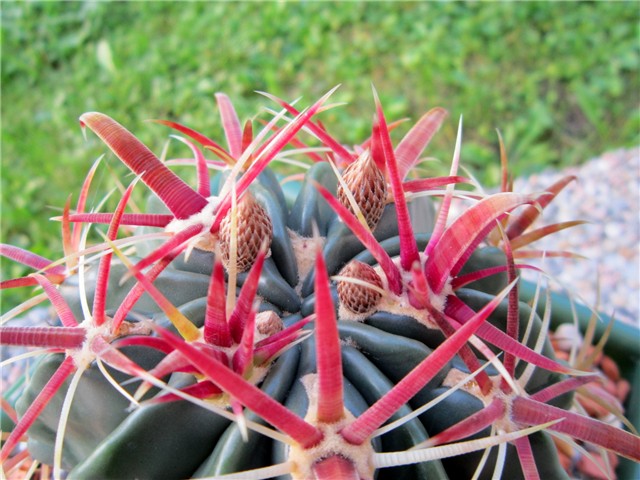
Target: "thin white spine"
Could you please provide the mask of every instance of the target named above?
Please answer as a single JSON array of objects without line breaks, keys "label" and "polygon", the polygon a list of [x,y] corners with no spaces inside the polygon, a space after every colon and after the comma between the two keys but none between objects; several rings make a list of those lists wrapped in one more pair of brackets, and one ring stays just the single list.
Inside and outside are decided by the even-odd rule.
[{"label": "thin white spine", "polygon": [[81,377],[88,365],[79,365],[71,380],[64,399],[58,424],[54,447],[54,460],[53,477],[56,479],[62,478],[62,458],[64,438],[72,403]]}]

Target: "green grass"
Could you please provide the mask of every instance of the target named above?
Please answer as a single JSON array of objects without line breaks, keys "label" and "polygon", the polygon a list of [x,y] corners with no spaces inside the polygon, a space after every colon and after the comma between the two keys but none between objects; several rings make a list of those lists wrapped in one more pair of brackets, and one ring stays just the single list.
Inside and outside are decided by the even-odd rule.
[{"label": "green grass", "polygon": [[[253,92],[260,89],[290,99],[302,96],[306,105],[339,82],[343,85],[333,98],[349,105],[322,114],[324,122],[346,143],[357,143],[368,135],[373,112],[371,84],[376,86],[389,118],[418,117],[430,107],[441,105],[452,113],[428,153],[447,162],[452,152],[458,115],[465,114],[463,162],[489,185],[498,179],[497,128],[503,133],[515,173],[521,174],[579,163],[608,149],[638,144],[640,127],[638,3],[321,3],[52,2],[2,3],[2,240],[54,258],[60,256],[59,224],[47,221],[79,187],[90,164],[106,150],[93,136],[85,143],[76,120],[85,111],[98,110],[117,118],[158,153],[169,135],[168,129],[143,121],[150,118],[172,118],[220,139],[221,133],[213,94],[219,90],[230,95],[244,119],[270,103]],[[21,269],[3,262],[3,277],[16,276]],[[103,167],[97,183],[112,185]],[[112,155],[105,163],[122,173]]]}]

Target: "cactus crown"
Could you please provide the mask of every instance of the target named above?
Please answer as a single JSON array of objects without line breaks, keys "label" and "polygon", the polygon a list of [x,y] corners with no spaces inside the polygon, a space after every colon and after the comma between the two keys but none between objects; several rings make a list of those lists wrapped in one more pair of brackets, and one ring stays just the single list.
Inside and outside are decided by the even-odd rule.
[{"label": "cactus crown", "polygon": [[[571,391],[597,379],[557,361],[546,339],[550,309],[543,318],[519,299],[519,260],[533,254],[523,249],[538,238],[568,225],[530,231],[535,220],[571,177],[541,193],[513,193],[505,181],[501,192],[491,195],[468,194],[474,203],[453,220],[448,217],[457,184],[469,181],[457,174],[460,158],[460,127],[449,177],[406,180],[447,113],[438,107],[426,113],[395,147],[377,94],[371,137],[353,150],[344,147],[314,117],[323,111],[330,92],[304,111],[269,95],[282,108],[255,136],[251,121],[242,126],[227,96],[218,94],[227,147],[179,123],[161,121],[186,136],[180,139],[193,151],[198,187],[191,188],[120,124],[99,112],[81,115],[81,124],[93,131],[136,176],[113,213],[86,213],[85,204],[93,170],[89,174],[74,212],[67,204],[62,219],[65,259],[55,262],[4,244],[0,253],[37,270],[26,278],[2,281],[1,288],[40,285],[61,322],[58,327],[1,326],[2,343],[37,346],[53,354],[43,358],[16,405],[20,415],[3,445],[1,458],[11,470],[13,450],[26,433],[31,456],[77,478],[207,477],[236,472],[262,479],[289,474],[295,478],[383,478],[395,476],[447,478],[488,477],[500,472],[507,478],[562,477],[550,434],[568,436],[640,461],[638,436],[570,411]],[[282,154],[306,154],[311,164],[291,202],[268,164]],[[139,179],[154,193],[146,213],[126,213],[129,196]],[[102,245],[86,247],[82,231],[100,223],[108,225]],[[322,144],[322,153],[306,147],[303,128]],[[84,428],[84,408],[95,409],[96,423]],[[133,237],[117,239],[121,226],[138,227]],[[441,196],[437,215],[431,196]]]}]

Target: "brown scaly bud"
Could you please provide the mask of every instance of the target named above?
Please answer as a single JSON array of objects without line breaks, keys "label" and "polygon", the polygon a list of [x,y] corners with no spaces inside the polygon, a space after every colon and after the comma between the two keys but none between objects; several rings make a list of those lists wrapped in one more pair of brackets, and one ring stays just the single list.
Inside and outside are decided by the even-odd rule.
[{"label": "brown scaly bud", "polygon": [[256,329],[259,334],[268,337],[280,332],[285,328],[282,319],[273,311],[268,310],[256,313]]},{"label": "brown scaly bud", "polygon": [[[383,172],[377,167],[370,154],[363,154],[353,163],[344,170],[342,177],[346,185],[352,194],[366,221],[370,229],[374,230],[382,215],[386,201],[387,193],[387,185]],[[354,213],[348,198],[341,183],[338,189],[338,200],[353,213]]]},{"label": "brown scaly bud", "polygon": [[[375,310],[382,296],[380,292],[371,288],[348,281],[339,281],[337,284],[337,290],[339,299],[342,305],[351,312],[357,314],[368,314]],[[372,266],[356,260],[352,260],[339,273],[340,276],[358,279],[381,288],[384,286],[381,279]]]},{"label": "brown scaly bud", "polygon": [[[258,203],[250,192],[246,193],[238,203],[236,210],[237,216],[237,250],[236,263],[238,272],[248,271],[254,263],[263,242],[267,238],[269,246],[273,237],[272,223],[265,209]],[[219,238],[219,244],[221,259],[226,269],[229,269],[231,237],[231,209],[220,223]]]}]

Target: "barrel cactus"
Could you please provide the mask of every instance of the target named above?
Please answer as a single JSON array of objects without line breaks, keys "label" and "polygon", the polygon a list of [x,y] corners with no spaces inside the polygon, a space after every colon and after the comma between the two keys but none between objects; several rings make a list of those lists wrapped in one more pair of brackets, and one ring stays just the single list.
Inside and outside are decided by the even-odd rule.
[{"label": "barrel cactus", "polygon": [[[81,115],[81,125],[93,131],[136,176],[112,213],[84,212],[93,168],[73,212],[68,204],[61,218],[66,256],[57,263],[7,245],[0,252],[35,269],[34,275],[1,283],[3,288],[39,285],[55,310],[60,324],[49,327],[2,326],[2,343],[35,346],[46,355],[36,364],[16,404],[17,419],[1,450],[6,469],[18,463],[12,452],[25,438],[31,457],[75,478],[209,478],[230,474],[236,478],[565,478],[551,436],[577,439],[639,462],[640,437],[571,411],[572,390],[599,379],[556,360],[546,336],[551,309],[540,319],[533,306],[518,300],[520,250],[534,240],[568,224],[531,232],[532,223],[570,178],[540,193],[511,193],[506,182],[499,194],[464,193],[473,203],[451,221],[449,214],[456,184],[470,181],[458,175],[461,135],[460,126],[449,177],[406,179],[447,114],[438,107],[426,113],[395,147],[378,97],[371,136],[358,146],[346,148],[316,120],[330,94],[303,111],[272,96],[281,108],[255,136],[251,120],[242,126],[227,96],[219,94],[218,99],[227,147],[188,127],[171,121],[159,122],[184,134],[180,139],[191,149],[197,174],[197,186],[192,188],[118,122],[98,112]],[[305,174],[282,179],[268,166],[274,159],[303,155],[310,163]],[[145,212],[126,213],[131,191],[140,180],[153,192]],[[85,232],[107,223],[102,243],[88,248]],[[323,147],[308,148],[302,129]],[[117,238],[123,226],[136,228],[134,235]]]}]

